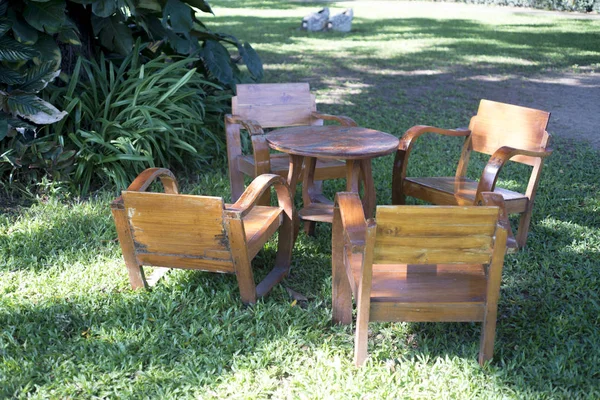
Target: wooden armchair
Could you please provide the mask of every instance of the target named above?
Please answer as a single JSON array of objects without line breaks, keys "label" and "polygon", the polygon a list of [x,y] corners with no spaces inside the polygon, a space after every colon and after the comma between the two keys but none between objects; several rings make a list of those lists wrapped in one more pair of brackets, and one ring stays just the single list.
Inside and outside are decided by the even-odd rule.
[{"label": "wooden armchair", "polygon": [[[225,121],[229,174],[232,197],[232,201],[236,201],[244,190],[244,175],[255,177],[264,173],[272,173],[288,178],[289,158],[287,154],[278,153],[272,154],[265,140],[263,128],[275,128],[304,125],[323,125],[323,120],[334,120],[345,126],[357,126],[349,117],[321,114],[316,111],[315,96],[311,94],[308,83],[287,83],[283,84],[237,84],[237,95],[232,100],[232,115],[225,115]],[[318,160],[315,172],[315,181],[346,177],[344,161],[328,160]],[[242,128],[247,130],[251,137],[253,152],[250,156],[242,154],[240,131]],[[291,188],[293,193],[296,188]]]},{"label": "wooden armchair", "polygon": [[[546,129],[550,113],[538,110],[481,99],[477,115],[472,118],[468,130],[450,130],[427,126],[415,126],[409,129],[401,139],[393,168],[392,197],[392,204],[405,204],[405,196],[410,196],[441,205],[473,205],[481,192],[494,192],[502,195],[506,204],[507,214],[517,213],[521,214],[516,241],[510,236],[508,246],[512,249],[525,246],[536,192],[539,182],[544,158],[551,154],[548,144],[550,137]],[[427,131],[448,136],[464,136],[465,140],[455,177],[406,177],[409,156],[416,139]],[[501,169],[509,160],[533,166],[525,194],[497,187],[496,183]],[[492,155],[477,182],[465,177],[471,151]]]},{"label": "wooden armchair", "polygon": [[336,323],[350,324],[352,320],[352,294],[356,300],[357,314],[354,359],[355,365],[361,365],[367,357],[368,321],[413,321],[417,322],[468,321],[483,321],[480,345],[479,364],[492,358],[496,323],[497,306],[507,235],[505,227],[499,220],[499,210],[503,205],[503,198],[498,194],[486,192],[482,194],[484,206],[459,207],[455,206],[377,206],[376,219],[365,220],[360,199],[356,193],[337,193],[334,213],[332,247],[333,319]]},{"label": "wooden armchair", "polygon": [[[261,175],[252,182],[235,204],[224,204],[223,198],[179,194],[175,177],[168,169],[150,168],[141,173],[121,196],[112,202],[111,207],[131,285],[133,289],[149,286],[156,281],[156,276],[146,280],[142,266],[147,265],[172,268],[195,269],[213,272],[234,273],[237,277],[241,298],[244,303],[255,303],[257,298],[265,295],[289,273],[294,238],[293,233],[294,210],[289,188],[282,177],[275,175]],[[251,261],[275,231],[279,231],[278,246],[274,268],[259,284],[255,285],[251,265]],[[256,202],[264,192],[269,190],[272,185],[276,191],[279,207],[257,206]],[[157,177],[161,179],[165,193],[144,192]]]}]

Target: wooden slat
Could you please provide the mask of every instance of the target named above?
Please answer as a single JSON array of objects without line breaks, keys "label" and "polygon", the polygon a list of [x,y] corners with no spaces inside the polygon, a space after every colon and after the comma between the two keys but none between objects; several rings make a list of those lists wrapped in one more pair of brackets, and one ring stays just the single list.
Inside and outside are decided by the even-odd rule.
[{"label": "wooden slat", "polygon": [[[404,185],[404,191],[406,195],[424,199],[435,204],[458,205],[470,205],[474,204],[478,182],[467,178],[457,179],[453,177],[424,177],[412,178],[406,178]],[[526,210],[528,199],[526,195],[506,189],[496,187],[494,192],[502,195],[504,200],[506,209],[508,213],[518,213]]]},{"label": "wooden slat", "polygon": [[498,216],[498,207],[460,207],[438,206],[427,207],[417,206],[379,206],[377,210],[377,232],[374,262],[379,264],[394,263],[411,263],[422,264],[451,262],[456,263],[488,263],[491,255],[492,241]]},{"label": "wooden slat", "polygon": [[[138,253],[137,256],[138,261],[143,265],[158,266],[173,268],[190,269],[207,271],[211,272],[232,273],[235,271],[231,260],[194,257],[185,257],[175,254],[142,253]],[[227,252],[228,256],[231,253]]]},{"label": "wooden slat", "polygon": [[420,303],[376,303],[372,302],[370,310],[370,321],[407,322],[458,322],[483,321],[484,315],[484,304],[475,302],[474,303],[442,304]]},{"label": "wooden slat", "polygon": [[[551,114],[544,111],[485,100],[481,100],[477,116],[472,118],[469,128],[472,132],[472,138],[473,150],[490,155],[503,145],[531,151],[541,151],[547,146],[548,135],[545,131]],[[535,162],[535,158],[523,156],[516,156],[512,160],[531,165]]]},{"label": "wooden slat", "polygon": [[199,196],[176,195],[157,193],[131,192],[125,191],[123,195],[125,209],[133,234],[137,254],[148,254],[155,253],[176,255],[182,257],[206,257],[207,252],[228,252],[228,242],[222,223],[223,203],[222,198]]},{"label": "wooden slat", "polygon": [[237,95],[232,102],[232,113],[246,119],[250,119],[256,121],[264,128],[303,125],[311,125],[314,121],[310,114],[316,110],[316,105],[307,83],[292,83],[290,84],[249,84],[237,85]]}]

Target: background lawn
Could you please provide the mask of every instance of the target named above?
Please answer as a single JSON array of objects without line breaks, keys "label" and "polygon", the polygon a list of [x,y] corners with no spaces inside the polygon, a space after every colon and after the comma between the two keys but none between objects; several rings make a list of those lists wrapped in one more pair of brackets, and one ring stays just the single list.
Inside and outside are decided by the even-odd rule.
[{"label": "background lawn", "polygon": [[[494,360],[483,369],[476,363],[480,323],[383,323],[370,325],[369,360],[363,369],[352,367],[353,329],[331,325],[331,226],[318,224],[316,238],[300,235],[294,249],[292,275],[255,306],[242,307],[234,276],[182,271],[171,271],[152,291],[130,291],[108,204],[116,194],[104,191],[84,200],[73,198],[56,185],[48,187],[49,195],[26,207],[5,208],[0,216],[0,397],[69,398],[125,397],[196,398],[599,398],[600,392],[600,152],[593,145],[597,127],[577,123],[598,118],[599,90],[583,84],[600,66],[600,21],[458,4],[385,2],[327,3],[334,13],[353,6],[355,17],[352,33],[309,33],[298,30],[302,16],[318,9],[319,4],[260,1],[211,1],[216,17],[204,20],[213,30],[231,33],[253,44],[265,63],[265,82],[308,81],[317,97],[320,111],[351,116],[361,125],[400,135],[410,126],[421,123],[453,128],[467,125],[481,97],[554,111],[553,107],[564,109],[560,91],[550,94],[530,90],[533,81],[551,82],[570,76],[564,92],[576,90],[575,113],[550,121],[555,153],[547,160],[538,193],[527,249],[506,257],[499,312]],[[426,175],[452,173],[459,155],[461,139],[425,137],[413,152],[412,173]],[[221,166],[182,178],[182,192],[230,197],[226,168]],[[373,161],[378,204],[390,204],[392,156]],[[526,183],[521,177],[528,167],[510,165],[502,172],[502,185],[523,190]],[[272,243],[256,259],[257,276],[267,272],[276,252]],[[284,287],[292,288],[308,297],[307,304],[294,304]],[[469,171],[476,178],[487,158],[475,158]],[[331,196],[345,186],[343,181],[327,183],[325,190]],[[589,143],[573,141],[572,137],[590,135]]]}]

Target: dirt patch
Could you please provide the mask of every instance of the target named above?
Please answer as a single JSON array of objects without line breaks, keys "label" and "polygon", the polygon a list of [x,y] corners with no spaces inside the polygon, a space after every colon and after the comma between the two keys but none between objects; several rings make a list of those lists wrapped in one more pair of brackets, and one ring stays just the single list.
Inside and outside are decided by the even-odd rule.
[{"label": "dirt patch", "polygon": [[588,142],[596,149],[600,149],[600,113],[598,109],[600,102],[600,73],[564,73],[560,74],[537,75],[530,77],[493,77],[476,77],[464,78],[470,82],[477,81],[472,90],[478,97],[536,108],[552,112],[548,127],[548,131],[557,136]]}]

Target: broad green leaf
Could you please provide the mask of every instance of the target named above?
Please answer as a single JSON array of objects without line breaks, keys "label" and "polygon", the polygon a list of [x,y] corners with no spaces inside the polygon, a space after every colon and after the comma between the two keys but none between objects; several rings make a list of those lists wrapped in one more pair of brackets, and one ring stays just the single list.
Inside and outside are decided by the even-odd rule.
[{"label": "broad green leaf", "polygon": [[203,0],[184,0],[185,2],[191,6],[200,10],[207,13],[212,13],[214,16],[214,13],[211,8],[207,1]]},{"label": "broad green leaf", "polygon": [[52,110],[45,107],[45,105],[40,98],[32,94],[12,94],[6,97],[6,104],[8,108],[8,111],[19,116],[30,115],[35,114],[41,111],[50,113]]},{"label": "broad green leaf", "polygon": [[161,4],[156,0],[139,0],[137,3],[137,8],[140,8],[148,10],[160,12],[162,9]]},{"label": "broad green leaf", "polygon": [[193,22],[192,14],[193,15],[192,9],[187,5],[178,0],[168,0],[163,11],[163,25],[166,27],[170,26],[173,32],[180,33],[189,33],[192,28]]},{"label": "broad green leaf", "polygon": [[9,62],[29,60],[38,55],[38,52],[31,46],[20,43],[17,41],[6,36],[2,36],[0,39],[0,61],[9,61]]},{"label": "broad green leaf", "polygon": [[34,44],[38,39],[38,31],[32,27],[27,23],[11,9],[8,15],[12,22],[12,28],[13,34],[15,39],[20,42],[26,44]]},{"label": "broad green leaf", "polygon": [[6,137],[8,133],[8,121],[6,117],[4,116],[0,116],[0,141]]},{"label": "broad green leaf", "polygon": [[41,3],[37,2],[28,2],[24,11],[23,16],[27,22],[37,30],[51,34],[55,34],[59,32],[62,26],[66,23],[65,4],[65,0],[49,0],[51,1]]},{"label": "broad green leaf", "polygon": [[32,92],[36,93],[42,90],[60,74],[60,70],[57,70],[54,62],[50,61],[39,65],[34,66],[28,69],[24,78],[24,82],[17,88],[25,92]]},{"label": "broad green leaf", "polygon": [[197,40],[192,40],[185,38],[180,37],[179,35],[167,29],[166,34],[168,39],[168,43],[177,53],[182,54],[190,54],[198,50],[200,45]]},{"label": "broad green leaf", "polygon": [[93,14],[99,17],[105,18],[111,16],[116,12],[117,8],[116,1],[114,0],[97,0],[92,3],[92,10]]},{"label": "broad green leaf", "polygon": [[8,1],[6,1],[0,0],[0,15],[2,15],[6,14],[8,7]]},{"label": "broad green leaf", "polygon": [[248,42],[245,42],[243,46],[238,46],[239,51],[240,49],[240,54],[250,73],[256,80],[261,80],[263,77],[263,66],[259,56],[257,53]]},{"label": "broad green leaf", "polygon": [[7,31],[11,29],[12,25],[12,23],[8,18],[4,17],[0,17],[0,36],[4,35]]},{"label": "broad green leaf", "polygon": [[128,55],[133,48],[134,42],[130,28],[123,23],[118,16],[114,15],[108,18],[100,18],[92,15],[92,24],[94,32],[99,37],[101,45],[112,51],[115,51],[123,55]]},{"label": "broad green leaf", "polygon": [[212,40],[209,40],[205,42],[202,52],[202,56],[205,66],[214,77],[221,83],[230,84],[233,79],[233,70],[230,63],[230,54],[224,46],[217,42]]},{"label": "broad green leaf", "polygon": [[75,45],[81,45],[81,42],[77,33],[74,29],[68,28],[70,29],[64,29],[60,31],[57,38],[60,42]]},{"label": "broad green leaf", "polygon": [[38,40],[33,46],[38,52],[40,55],[34,58],[34,61],[37,65],[52,61],[56,66],[55,68],[59,68],[62,58],[60,49],[52,36],[46,35],[42,35]]},{"label": "broad green leaf", "polygon": [[40,111],[35,114],[21,116],[37,124],[52,124],[59,121],[68,115],[67,112],[59,110],[51,104],[42,100],[41,100],[46,108],[50,110],[49,113],[45,111]]},{"label": "broad green leaf", "polygon": [[12,69],[4,68],[0,66],[0,82],[10,85],[15,85],[23,82],[23,78],[18,71]]}]

